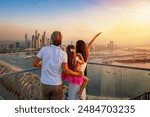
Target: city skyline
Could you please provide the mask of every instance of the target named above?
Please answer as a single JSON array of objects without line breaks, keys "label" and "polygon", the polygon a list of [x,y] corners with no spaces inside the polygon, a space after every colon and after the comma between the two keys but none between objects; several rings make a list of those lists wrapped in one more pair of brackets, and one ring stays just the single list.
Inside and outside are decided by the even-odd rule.
[{"label": "city skyline", "polygon": [[103,32],[98,38],[95,43],[100,44],[105,44],[111,40],[116,42],[119,44],[134,44],[132,45],[148,44],[150,39],[150,32],[149,34],[150,26],[150,1],[146,0],[121,0],[123,1],[115,0],[21,0],[23,1],[17,0],[0,0],[0,40],[18,40],[22,41],[26,32],[31,39],[33,32],[37,30],[42,33],[46,31],[48,39],[54,30],[60,30],[63,35],[63,40],[64,44],[70,43],[70,39],[75,40],[82,39],[87,42],[92,38],[99,32]]}]

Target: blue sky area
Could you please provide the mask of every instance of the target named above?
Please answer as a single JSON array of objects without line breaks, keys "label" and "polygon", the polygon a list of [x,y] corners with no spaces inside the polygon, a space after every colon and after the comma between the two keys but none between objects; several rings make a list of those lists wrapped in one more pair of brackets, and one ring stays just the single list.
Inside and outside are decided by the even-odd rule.
[{"label": "blue sky area", "polygon": [[96,42],[97,44],[102,43],[107,43],[111,40],[120,44],[142,44],[149,43],[150,33],[149,34],[150,26],[150,0],[0,0],[0,40],[24,40],[25,33],[27,33],[30,39],[36,30],[42,35],[44,31],[46,31],[48,38],[54,30],[59,30],[63,33],[64,41],[70,42],[70,39],[76,40],[81,39],[85,39],[83,40],[88,41],[96,34],[102,31],[101,40],[97,39]]},{"label": "blue sky area", "polygon": [[7,16],[5,15],[12,16],[17,16],[17,15],[21,16],[28,15],[28,16],[33,15],[38,15],[42,14],[49,15],[53,15],[57,13],[66,13],[72,11],[79,11],[83,9],[85,9],[89,7],[94,5],[95,4],[102,2],[101,0],[97,1],[99,0],[0,0],[0,14],[3,16]]}]

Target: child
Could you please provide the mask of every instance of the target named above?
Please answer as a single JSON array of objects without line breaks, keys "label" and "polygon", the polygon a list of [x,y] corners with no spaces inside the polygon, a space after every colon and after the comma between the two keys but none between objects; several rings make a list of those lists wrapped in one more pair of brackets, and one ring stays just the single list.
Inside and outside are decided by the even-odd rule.
[{"label": "child", "polygon": [[[68,60],[68,65],[69,69],[71,69],[73,71],[80,71],[80,65],[83,64],[84,64],[84,60],[81,54],[77,54],[76,51],[75,46],[71,45],[68,45],[67,49],[66,52],[67,50]],[[67,75],[65,76],[68,81],[72,84],[77,84],[81,85],[79,90],[76,95],[77,95],[79,99],[83,99],[82,97],[82,93],[84,89],[88,83],[88,78],[82,75],[83,76],[75,76]]]}]

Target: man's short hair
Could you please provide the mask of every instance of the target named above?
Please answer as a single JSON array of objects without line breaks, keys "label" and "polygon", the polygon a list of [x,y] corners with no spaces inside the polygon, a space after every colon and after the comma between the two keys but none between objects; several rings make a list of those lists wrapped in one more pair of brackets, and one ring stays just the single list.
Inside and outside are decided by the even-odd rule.
[{"label": "man's short hair", "polygon": [[61,38],[62,35],[60,31],[54,31],[51,36],[51,44],[56,44],[57,43],[56,40],[57,35],[60,35]]}]

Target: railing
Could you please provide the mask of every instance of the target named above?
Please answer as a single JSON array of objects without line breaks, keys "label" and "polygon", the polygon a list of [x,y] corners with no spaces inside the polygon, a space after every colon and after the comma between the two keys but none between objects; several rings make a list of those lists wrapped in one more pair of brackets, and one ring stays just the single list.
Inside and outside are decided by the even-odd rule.
[{"label": "railing", "polygon": [[143,68],[127,66],[118,65],[106,64],[94,63],[88,62],[88,70],[87,75],[90,80],[90,81],[87,87],[87,92],[89,95],[89,99],[128,99],[139,96],[140,95],[150,91],[150,69],[148,68]]},{"label": "railing", "polygon": [[148,92],[147,92],[143,94],[133,98],[130,99],[133,100],[150,100],[150,91]]},{"label": "railing", "polygon": [[146,68],[136,67],[130,66],[120,65],[106,64],[96,63],[88,62],[88,64],[95,65],[106,66],[111,67],[124,68],[130,69],[139,70],[150,71],[150,68]]},{"label": "railing", "polygon": [[[150,81],[150,69],[146,68],[130,67],[131,66],[112,65],[106,64],[92,63],[88,62],[88,70],[87,74],[90,81],[87,87],[88,100],[89,99],[132,99],[136,99],[138,98],[132,98],[134,97],[141,96],[138,99],[150,99],[148,98],[143,98],[143,97],[148,95],[149,97],[149,93],[147,95],[147,93],[143,95],[144,92],[148,92],[150,91],[150,85],[149,87]],[[10,92],[18,98],[16,99],[39,99],[40,95],[39,90],[40,92],[40,83],[38,74],[40,75],[40,70],[36,68],[31,68],[33,69],[29,69],[12,73],[8,73],[2,74],[0,76],[0,84],[4,87]]]}]

